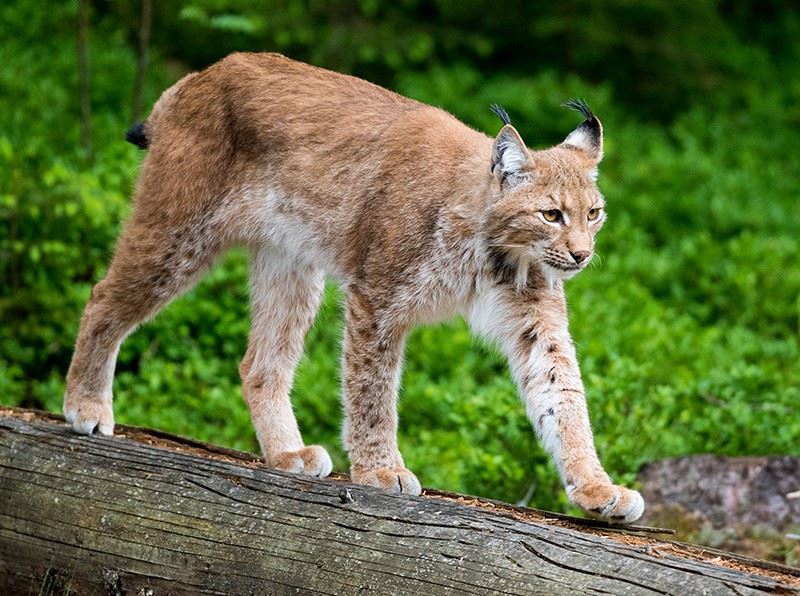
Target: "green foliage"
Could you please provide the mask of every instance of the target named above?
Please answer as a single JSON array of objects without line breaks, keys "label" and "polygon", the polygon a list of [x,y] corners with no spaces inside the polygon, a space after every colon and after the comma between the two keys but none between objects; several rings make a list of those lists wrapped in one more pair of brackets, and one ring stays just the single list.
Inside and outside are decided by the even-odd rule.
[{"label": "green foliage", "polygon": [[[233,49],[274,49],[389,84],[403,93],[446,108],[472,126],[492,134],[500,127],[487,105],[502,103],[531,147],[558,143],[576,123],[576,115],[558,106],[570,96],[586,97],[606,125],[606,150],[600,181],[608,201],[609,220],[599,239],[597,264],[568,284],[572,329],[580,356],[600,455],[615,478],[631,482],[640,463],[656,458],[698,452],[799,454],[800,421],[794,414],[800,395],[800,212],[797,208],[800,86],[796,56],[797,13],[775,2],[768,21],[754,22],[746,2],[724,11],[714,2],[589,3],[515,3],[501,11],[483,2],[267,2],[222,0],[156,2],[155,54],[146,92],[151,102],[183,69],[174,59],[200,66]],[[91,40],[93,129],[97,160],[89,167],[79,151],[77,83],[74,49],[75,3],[52,3],[45,12],[35,3],[18,0],[0,11],[0,29],[16,33],[0,39],[0,390],[0,402],[60,410],[65,375],[81,311],[93,284],[101,278],[129,203],[140,154],[123,140],[135,68],[133,3],[96,2]],[[462,320],[416,330],[409,339],[400,408],[401,449],[424,484],[517,501],[532,488],[533,505],[565,508],[555,472],[536,441],[501,356],[472,339]],[[245,449],[257,449],[247,410],[240,396],[237,366],[246,346],[248,326],[246,254],[235,250],[193,290],[135,333],[122,345],[115,384],[116,414],[119,422],[151,426]],[[307,440],[330,447],[338,470],[348,466],[339,442],[340,292],[330,286],[296,378],[293,401]]]},{"label": "green foliage", "polygon": [[[153,32],[158,45],[171,55],[200,68],[233,50],[259,51],[268,49],[394,87],[398,77],[410,71],[423,72],[436,65],[473,64],[485,73],[502,72],[524,76],[547,69],[573,73],[590,82],[611,84],[621,91],[615,99],[661,120],[712,94],[739,104],[748,93],[761,92],[779,75],[779,66],[792,68],[800,58],[800,16],[791,1],[721,3],[716,0],[654,0],[638,4],[627,0],[538,0],[506,0],[501,6],[490,0],[450,0],[386,2],[372,0],[163,0],[155,5],[157,29]],[[104,9],[130,23],[131,34],[137,20],[126,3],[109,3]]]}]

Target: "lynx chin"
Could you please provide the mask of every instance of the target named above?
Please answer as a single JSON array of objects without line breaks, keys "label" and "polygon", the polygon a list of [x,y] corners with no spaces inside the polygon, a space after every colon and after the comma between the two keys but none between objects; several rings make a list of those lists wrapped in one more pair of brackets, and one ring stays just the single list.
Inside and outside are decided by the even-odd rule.
[{"label": "lynx chin", "polygon": [[236,54],[184,78],[163,93],[145,122],[128,132],[128,140],[148,149],[135,192],[133,212],[119,238],[107,276],[94,287],[84,311],[67,380],[64,413],[76,432],[113,434],[112,383],[117,353],[125,336],[196,282],[226,248],[245,245],[251,256],[251,333],[240,369],[242,389],[267,464],[282,470],[321,477],[331,473],[331,459],[322,446],[304,444],[289,400],[294,371],[321,299],[325,274],[337,281],[346,293],[341,390],[347,417],[342,437],[350,456],[352,480],[389,491],[419,494],[422,487],[398,451],[396,405],[405,340],[412,326],[462,314],[476,333],[498,344],[507,357],[532,425],[556,465],[570,500],[591,515],[627,524],[639,518],[645,506],[639,493],[612,483],[596,454],[575,350],[569,334],[563,283],[591,263],[595,236],[605,221],[605,203],[595,183],[603,149],[602,126],[585,103],[573,99],[567,105],[585,118],[560,144],[545,150],[529,151],[501,107],[492,107],[504,123],[494,140],[468,127],[444,111],[416,102],[364,81],[269,54]]}]

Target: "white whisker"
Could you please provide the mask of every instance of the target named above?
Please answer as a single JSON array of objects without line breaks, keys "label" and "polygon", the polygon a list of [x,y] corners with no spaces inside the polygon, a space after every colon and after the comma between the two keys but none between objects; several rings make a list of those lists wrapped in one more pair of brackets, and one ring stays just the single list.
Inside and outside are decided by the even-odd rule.
[{"label": "white whisker", "polygon": [[528,245],[522,244],[508,244],[496,243],[492,243],[492,246],[498,248],[529,248]]}]

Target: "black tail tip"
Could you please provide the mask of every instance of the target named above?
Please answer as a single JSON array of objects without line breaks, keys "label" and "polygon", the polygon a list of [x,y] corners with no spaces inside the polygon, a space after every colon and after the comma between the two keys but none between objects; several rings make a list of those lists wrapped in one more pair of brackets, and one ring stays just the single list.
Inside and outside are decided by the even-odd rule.
[{"label": "black tail tip", "polygon": [[150,144],[145,132],[145,123],[141,122],[132,126],[127,132],[125,136],[126,141],[142,149],[147,149]]}]

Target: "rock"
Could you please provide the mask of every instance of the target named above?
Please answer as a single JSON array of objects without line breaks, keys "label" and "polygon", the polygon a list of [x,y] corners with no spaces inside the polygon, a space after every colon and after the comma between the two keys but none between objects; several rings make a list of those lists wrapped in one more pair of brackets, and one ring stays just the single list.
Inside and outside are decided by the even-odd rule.
[{"label": "rock", "polygon": [[764,557],[786,563],[797,564],[800,542],[796,539],[800,526],[800,457],[784,456],[744,457],[729,457],[713,455],[700,455],[662,460],[645,464],[638,474],[647,508],[643,523],[673,526],[683,539],[702,542],[711,546],[735,550],[751,556]]}]

